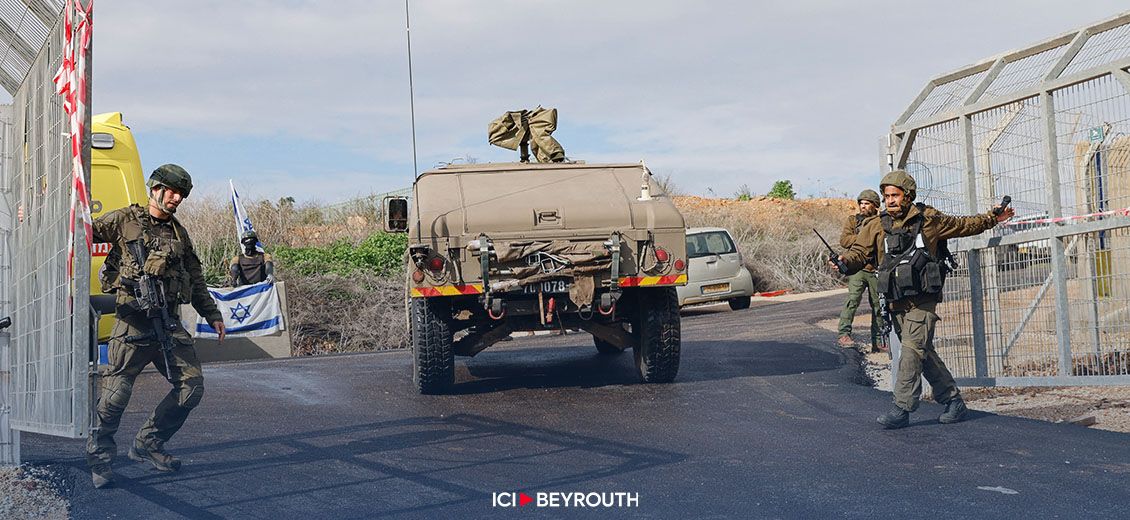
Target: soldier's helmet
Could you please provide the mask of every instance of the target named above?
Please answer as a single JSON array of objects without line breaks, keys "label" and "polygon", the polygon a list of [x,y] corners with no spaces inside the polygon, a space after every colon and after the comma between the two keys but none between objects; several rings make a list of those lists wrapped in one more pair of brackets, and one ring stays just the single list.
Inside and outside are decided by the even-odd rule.
[{"label": "soldier's helmet", "polygon": [[240,240],[242,244],[254,243],[258,242],[258,238],[256,232],[252,230],[247,230],[242,233]]},{"label": "soldier's helmet", "polygon": [[147,185],[150,189],[160,186],[165,186],[173,189],[180,193],[183,198],[187,198],[193,186],[191,178],[188,172],[181,167],[175,164],[164,164],[153,171],[150,176]]},{"label": "soldier's helmet", "polygon": [[880,198],[877,192],[870,189],[866,189],[861,192],[857,198],[857,202],[865,201],[869,201],[877,207],[880,205]]},{"label": "soldier's helmet", "polygon": [[885,175],[882,179],[880,185],[881,190],[888,186],[894,186],[899,188],[905,192],[909,200],[914,201],[916,194],[916,182],[910,174],[903,170],[895,170]]}]

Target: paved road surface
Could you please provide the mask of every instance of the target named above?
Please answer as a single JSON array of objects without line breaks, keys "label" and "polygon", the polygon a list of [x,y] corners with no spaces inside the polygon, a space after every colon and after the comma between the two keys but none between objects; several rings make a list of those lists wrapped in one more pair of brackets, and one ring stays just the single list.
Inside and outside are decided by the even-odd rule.
[{"label": "paved road surface", "polygon": [[[857,363],[833,346],[835,335],[811,325],[838,312],[840,296],[811,301],[756,306],[746,311],[698,310],[684,315],[683,367],[674,385],[637,385],[629,353],[612,359],[598,356],[587,334],[522,339],[458,364],[458,396],[417,396],[411,388],[409,353],[396,352],[212,365],[206,366],[206,398],[168,448],[186,460],[178,474],[161,474],[121,457],[116,467],[121,484],[112,490],[93,490],[82,463],[81,443],[25,434],[24,459],[53,466],[64,474],[76,518],[370,518],[388,516],[420,518],[539,517],[646,518],[958,518],[1124,518],[1130,498],[1130,435],[979,413],[957,426],[936,423],[941,406],[925,404],[903,431],[882,431],[874,418],[889,407],[889,395],[858,384]],[[539,492],[636,493],[639,506],[619,508],[492,508],[494,493],[520,491],[537,498]],[[167,386],[156,373],[143,374],[118,436],[124,446]]]}]

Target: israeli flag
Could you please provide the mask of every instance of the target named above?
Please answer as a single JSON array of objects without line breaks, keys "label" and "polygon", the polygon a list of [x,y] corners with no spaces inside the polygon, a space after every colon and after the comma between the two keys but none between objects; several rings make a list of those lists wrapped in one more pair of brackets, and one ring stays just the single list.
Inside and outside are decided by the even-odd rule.
[{"label": "israeli flag", "polygon": [[[279,297],[273,282],[262,282],[257,284],[233,288],[208,288],[223,317],[227,337],[254,337],[275,334],[285,329]],[[218,338],[218,333],[204,317],[199,317],[194,330],[194,337],[214,339]]]},{"label": "israeli flag", "polygon": [[[242,251],[241,239],[244,232],[249,231],[255,231],[255,230],[234,186],[233,180],[229,179],[229,184],[231,191],[232,208],[236,226],[237,249]],[[260,240],[256,245],[256,249],[260,252],[265,252]]]}]

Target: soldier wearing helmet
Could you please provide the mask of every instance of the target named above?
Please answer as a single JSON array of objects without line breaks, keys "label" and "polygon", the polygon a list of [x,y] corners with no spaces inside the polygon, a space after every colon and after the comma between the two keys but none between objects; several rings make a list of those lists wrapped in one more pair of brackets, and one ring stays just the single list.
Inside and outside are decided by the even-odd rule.
[{"label": "soldier wearing helmet", "polygon": [[[870,341],[872,350],[877,351],[882,343],[879,339],[879,300],[875,270],[877,262],[874,258],[868,258],[864,268],[847,278],[848,295],[841,313],[838,329],[839,334],[838,345],[845,348],[852,348],[856,344],[851,336],[853,320],[865,291],[868,297],[871,311]],[[840,239],[840,246],[847,249],[851,246],[865,221],[878,214],[880,203],[879,195],[873,190],[868,189],[861,192],[857,198],[858,212],[847,217],[844,223]]]},{"label": "soldier wearing helmet", "polygon": [[941,301],[944,279],[948,269],[943,260],[946,239],[979,234],[1012,217],[1015,211],[1008,206],[997,214],[993,212],[970,216],[950,216],[922,203],[915,203],[916,183],[906,171],[896,170],[884,176],[879,186],[887,209],[878,216],[864,222],[857,237],[841,258],[851,272],[861,270],[871,258],[878,258],[878,289],[889,301],[894,328],[902,343],[897,376],[893,390],[894,404],[892,411],[879,417],[877,421],[890,430],[909,425],[909,414],[917,409],[921,393],[921,377],[925,376],[932,388],[935,401],[946,406],[939,418],[940,423],[954,423],[963,419],[966,407],[952,376],[932,345],[934,331],[939,318],[935,312],[937,304]]},{"label": "soldier wearing helmet", "polygon": [[[193,337],[179,324],[179,304],[189,304],[215,328],[222,342],[225,332],[222,317],[205,285],[201,264],[186,230],[173,215],[192,189],[191,177],[182,167],[167,163],[154,170],[148,180],[149,198],[146,208],[134,204],[99,217],[93,224],[93,240],[112,244],[105,271],[101,276],[103,283],[116,297],[116,320],[109,344],[110,367],[101,374],[101,390],[97,407],[97,425],[88,442],[87,457],[95,487],[105,487],[113,482],[112,461],[117,452],[114,437],[138,375],[150,362],[172,383],[173,387],[141,428],[128,451],[130,459],[147,462],[162,471],[178,471],[181,461],[166,452],[164,446],[183,424],[191,410],[199,404],[204,390],[201,366],[193,347]],[[137,307],[133,289],[143,273],[159,279],[175,329],[169,332],[175,344],[168,363],[155,339],[152,322]],[[143,241],[149,255],[143,265],[137,265],[127,251],[127,242]]]},{"label": "soldier wearing helmet", "polygon": [[243,249],[241,253],[231,259],[229,267],[229,285],[235,287],[260,283],[264,281],[274,282],[273,274],[274,270],[272,258],[269,254],[259,251],[259,241],[256,232],[252,230],[248,230],[242,233],[240,240]]}]

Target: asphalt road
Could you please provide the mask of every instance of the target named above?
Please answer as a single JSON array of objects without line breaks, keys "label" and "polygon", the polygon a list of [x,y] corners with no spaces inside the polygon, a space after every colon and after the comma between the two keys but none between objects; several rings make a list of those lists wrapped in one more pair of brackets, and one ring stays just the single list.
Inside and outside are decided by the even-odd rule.
[{"label": "asphalt road", "polygon": [[[57,469],[76,518],[445,518],[578,516],[600,518],[1124,518],[1130,497],[1130,435],[979,413],[956,426],[936,423],[941,406],[925,403],[905,430],[883,431],[874,418],[888,409],[890,396],[860,384],[856,361],[833,346],[835,335],[812,325],[837,313],[841,296],[812,301],[763,305],[735,313],[724,306],[684,314],[682,367],[675,384],[637,385],[629,353],[611,359],[598,356],[587,334],[520,339],[457,364],[458,395],[418,396],[411,387],[409,353],[396,352],[207,365],[205,399],[167,448],[186,460],[181,473],[161,474],[121,456],[116,465],[120,483],[114,489],[94,490],[85,471],[81,442],[25,434],[24,459]],[[496,492],[525,492],[632,493],[639,503],[622,507],[492,507]],[[145,373],[140,380],[118,436],[123,447],[168,386],[156,373]]]}]

